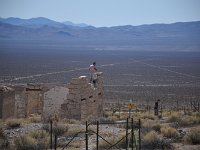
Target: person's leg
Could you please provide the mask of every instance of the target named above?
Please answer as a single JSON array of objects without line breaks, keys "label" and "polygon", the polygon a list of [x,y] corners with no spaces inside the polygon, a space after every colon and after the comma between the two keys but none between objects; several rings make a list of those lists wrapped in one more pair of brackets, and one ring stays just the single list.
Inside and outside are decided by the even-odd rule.
[{"label": "person's leg", "polygon": [[90,75],[90,83],[94,82],[93,81],[92,72]]}]

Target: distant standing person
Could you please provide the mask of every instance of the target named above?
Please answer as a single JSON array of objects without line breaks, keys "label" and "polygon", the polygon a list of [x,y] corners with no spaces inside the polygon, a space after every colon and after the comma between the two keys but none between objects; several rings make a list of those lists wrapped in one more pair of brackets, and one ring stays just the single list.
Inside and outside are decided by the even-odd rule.
[{"label": "distant standing person", "polygon": [[95,85],[96,84],[97,74],[96,75],[97,70],[96,66],[96,62],[92,62],[94,63],[91,65],[90,64],[89,71],[91,75],[90,82],[91,83],[93,83]]}]

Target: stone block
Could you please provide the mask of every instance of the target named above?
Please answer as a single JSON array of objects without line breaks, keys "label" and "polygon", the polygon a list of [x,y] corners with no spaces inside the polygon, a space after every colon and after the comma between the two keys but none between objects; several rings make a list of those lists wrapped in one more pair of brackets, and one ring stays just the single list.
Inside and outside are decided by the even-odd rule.
[{"label": "stone block", "polygon": [[80,79],[76,78],[73,78],[70,82],[70,84],[74,84],[77,85],[81,83]]},{"label": "stone block", "polygon": [[76,90],[80,89],[80,86],[77,84],[69,84],[67,87],[70,89],[78,89]]}]

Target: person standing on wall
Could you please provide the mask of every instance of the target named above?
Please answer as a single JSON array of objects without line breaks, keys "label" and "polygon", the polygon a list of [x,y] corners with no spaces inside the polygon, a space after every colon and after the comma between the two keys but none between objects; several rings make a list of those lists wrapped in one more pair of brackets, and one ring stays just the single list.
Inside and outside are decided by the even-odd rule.
[{"label": "person standing on wall", "polygon": [[96,66],[96,62],[92,62],[94,63],[91,65],[90,64],[89,71],[91,76],[90,79],[90,83],[93,83],[94,86],[96,86],[97,74],[96,75],[97,70]]}]

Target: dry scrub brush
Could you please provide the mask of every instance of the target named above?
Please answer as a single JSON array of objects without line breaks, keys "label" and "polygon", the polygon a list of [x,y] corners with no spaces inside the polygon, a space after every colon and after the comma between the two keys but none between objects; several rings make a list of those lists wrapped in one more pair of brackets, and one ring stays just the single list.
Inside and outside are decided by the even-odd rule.
[{"label": "dry scrub brush", "polygon": [[[109,137],[105,139],[110,143],[105,142],[107,141],[101,140],[99,143],[99,148],[100,150],[104,150],[108,148],[112,145],[118,143],[116,142],[120,142],[115,146],[118,148],[125,148],[125,132],[123,132],[119,133],[117,136],[113,137]],[[115,148],[114,146],[113,148]]]},{"label": "dry scrub brush", "polygon": [[169,115],[168,122],[177,122],[179,126],[189,126],[193,125],[200,124],[200,114],[198,113],[192,113],[189,115],[184,115],[183,113],[179,112],[173,112],[171,115],[170,117]]},{"label": "dry scrub brush", "polygon": [[9,119],[7,120],[6,121],[6,126],[9,128],[16,128],[21,126],[21,124],[22,124],[20,119]]},{"label": "dry scrub brush", "polygon": [[170,144],[169,142],[164,140],[163,137],[156,132],[155,131],[151,131],[149,132],[145,135],[144,136],[142,142],[142,148],[146,150],[149,149],[149,150],[158,149],[167,149],[169,150],[170,148]]},{"label": "dry scrub brush", "polygon": [[185,144],[192,144],[193,145],[200,144],[200,126],[198,126],[198,127],[192,130],[184,136],[184,140],[183,138]]},{"label": "dry scrub brush", "polygon": [[25,135],[20,136],[15,138],[14,142],[14,146],[13,148],[17,150],[25,150],[29,149],[27,150],[43,149],[47,149],[49,146],[49,135],[46,131],[42,130],[36,130],[38,131],[33,131]]},{"label": "dry scrub brush", "polygon": [[171,127],[163,126],[165,127],[163,127],[160,129],[161,133],[164,137],[171,138],[177,138],[179,134],[178,133],[176,129]]},{"label": "dry scrub brush", "polygon": [[[53,126],[52,129],[53,134],[59,136],[66,134],[68,132],[69,128],[67,125],[63,124],[57,124],[57,126]],[[48,124],[44,124],[43,127],[44,130],[48,132],[50,132],[50,125]]]}]

